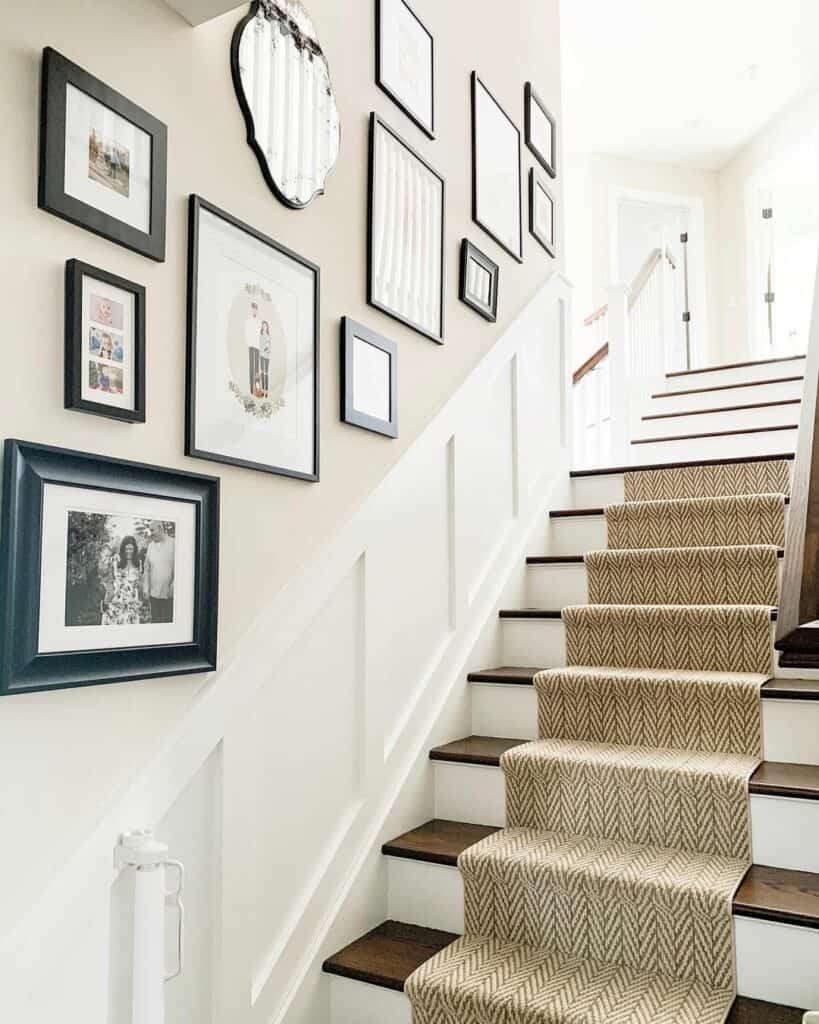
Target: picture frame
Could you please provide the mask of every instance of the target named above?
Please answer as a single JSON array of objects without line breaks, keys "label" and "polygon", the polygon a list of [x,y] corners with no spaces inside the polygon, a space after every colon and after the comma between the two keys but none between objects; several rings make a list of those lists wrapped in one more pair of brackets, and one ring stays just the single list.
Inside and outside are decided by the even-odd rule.
[{"label": "picture frame", "polygon": [[416,126],[430,139],[435,139],[435,40],[431,32],[423,22],[408,0],[376,0],[376,83]]},{"label": "picture frame", "polygon": [[343,317],[341,323],[340,340],[341,392],[341,421],[391,438],[398,438],[398,407],[397,370],[398,350],[394,342],[348,317]]},{"label": "picture frame", "polygon": [[557,127],[555,119],[535,90],[531,82],[525,84],[525,140],[528,147],[552,179],[557,178]]},{"label": "picture frame", "polygon": [[471,77],[472,115],[472,213],[474,222],[493,238],[495,242],[519,263],[523,263],[523,218],[522,195],[521,135],[517,126],[487,87],[475,70]]},{"label": "picture frame", "polygon": [[555,200],[543,177],[536,172],[535,168],[531,168],[529,180],[529,230],[532,235],[552,258],[556,258],[557,238],[557,212]]},{"label": "picture frame", "polygon": [[367,300],[370,305],[440,345],[444,343],[445,299],[445,209],[446,187],[444,178],[374,111],[370,116],[369,169],[368,182]]},{"label": "picture frame", "polygon": [[189,200],[187,335],[186,456],[311,482],[319,481],[320,270],[317,265],[195,194]]},{"label": "picture frame", "polygon": [[497,322],[499,270],[499,266],[465,237],[461,244],[460,279],[460,300],[489,322]]},{"label": "picture frame", "polygon": [[144,423],[146,416],[146,291],[143,286],[77,260],[67,260],[65,271],[65,323],[64,408],[132,423]]},{"label": "picture frame", "polygon": [[53,49],[46,46],[42,57],[38,197],[38,207],[89,231],[157,261],[165,260],[167,181],[167,128],[161,121]]},{"label": "picture frame", "polygon": [[219,482],[217,478],[17,440],[5,440],[2,515],[3,543],[0,552],[0,695],[78,687],[212,671],[217,665],[219,523]]}]

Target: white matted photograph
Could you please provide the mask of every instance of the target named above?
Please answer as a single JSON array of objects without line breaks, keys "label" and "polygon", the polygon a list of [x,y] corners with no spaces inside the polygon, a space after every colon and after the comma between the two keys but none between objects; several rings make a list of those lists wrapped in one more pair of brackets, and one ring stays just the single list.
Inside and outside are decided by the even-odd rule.
[{"label": "white matted photograph", "polygon": [[557,172],[557,127],[555,119],[535,90],[531,82],[527,82],[525,88],[525,140],[528,147],[551,177],[555,179]]},{"label": "white matted photograph", "polygon": [[377,83],[416,125],[430,138],[435,138],[435,75],[434,38],[407,0],[377,0],[376,13],[377,20],[376,47]]},{"label": "white matted photograph", "polygon": [[477,74],[472,73],[473,220],[507,252],[519,262],[523,262],[522,192],[520,141],[520,131]]},{"label": "white matted photograph", "polygon": [[394,342],[346,316],[341,322],[341,421],[393,438],[398,437],[397,382],[397,346]]},{"label": "white matted photograph", "polygon": [[465,237],[461,244],[460,300],[488,321],[493,322],[497,321],[498,300],[499,266]]},{"label": "white matted photograph", "polygon": [[319,272],[318,267],[198,197],[191,196],[190,227],[187,455],[314,481],[318,479],[318,336]]},{"label": "white matted photograph", "polygon": [[556,238],[557,228],[556,207],[554,199],[542,175],[530,168],[530,232],[547,252],[550,256],[555,257],[556,253]]}]

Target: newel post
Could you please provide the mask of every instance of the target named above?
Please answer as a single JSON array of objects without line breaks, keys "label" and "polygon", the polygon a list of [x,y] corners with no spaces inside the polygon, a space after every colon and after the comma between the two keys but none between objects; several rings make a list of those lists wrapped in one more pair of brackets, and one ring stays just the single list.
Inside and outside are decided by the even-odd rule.
[{"label": "newel post", "polygon": [[631,435],[630,422],[630,382],[631,348],[629,310],[630,287],[626,284],[620,283],[608,287],[608,322],[611,443],[611,455],[615,464],[628,462]]}]

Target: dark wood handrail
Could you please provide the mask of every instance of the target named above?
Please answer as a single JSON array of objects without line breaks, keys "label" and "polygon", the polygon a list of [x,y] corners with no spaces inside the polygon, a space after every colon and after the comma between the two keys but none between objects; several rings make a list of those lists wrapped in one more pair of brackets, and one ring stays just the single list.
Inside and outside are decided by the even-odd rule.
[{"label": "dark wood handrail", "polygon": [[819,532],[819,403],[816,398],[819,387],[819,273],[815,288],[812,320],[805,369],[805,382],[796,452],[790,492],[791,498],[789,513],[776,648],[781,652],[780,662],[784,667],[819,668]]},{"label": "dark wood handrail", "polygon": [[581,379],[594,369],[601,362],[609,356],[609,344],[607,342],[602,346],[578,368],[573,375],[573,384],[577,385]]}]

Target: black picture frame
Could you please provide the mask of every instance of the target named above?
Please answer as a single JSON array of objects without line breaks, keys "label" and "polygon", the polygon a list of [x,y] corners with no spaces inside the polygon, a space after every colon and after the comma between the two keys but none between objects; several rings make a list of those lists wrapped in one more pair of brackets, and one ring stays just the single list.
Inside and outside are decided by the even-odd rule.
[{"label": "black picture frame", "polygon": [[[370,115],[368,185],[367,281],[367,301],[369,305],[416,332],[439,344],[444,344],[445,322],[446,237],[446,185],[444,177],[384,120],[373,111]],[[440,301],[440,312],[437,330],[430,330],[394,309],[385,302],[380,301],[376,295],[376,272],[374,254],[375,226],[376,146],[376,132],[380,129],[386,131],[402,148],[430,174],[441,183],[440,247],[440,277],[436,291]]]},{"label": "black picture frame", "polygon": [[[343,317],[340,330],[341,404],[340,416],[343,422],[392,438],[398,438],[398,371],[397,367],[398,351],[396,343],[348,317]],[[355,349],[354,343],[357,338],[387,354],[390,360],[389,402],[390,419],[377,418],[356,409],[354,389]]]},{"label": "black picture frame", "polygon": [[431,101],[431,119],[428,125],[411,110],[395,90],[388,85],[384,78],[383,44],[385,27],[384,0],[376,0],[375,7],[376,24],[375,41],[376,84],[429,139],[435,140],[435,88],[436,84],[435,63],[435,40],[432,33],[407,0],[398,0],[407,10],[419,27],[421,31],[429,37],[431,56],[431,79],[430,83]]},{"label": "black picture frame", "polygon": [[[531,82],[527,82],[525,86],[525,140],[527,146],[553,180],[557,175],[557,125],[555,119],[548,109],[545,103],[536,92]],[[550,125],[551,139],[552,159],[542,152],[534,140],[533,119],[539,111]]]},{"label": "black picture frame", "polygon": [[[529,185],[529,229],[531,234],[552,258],[556,258],[557,235],[558,227],[557,206],[553,196],[544,179],[536,172],[535,168],[530,168]],[[551,205],[553,231],[553,238],[549,239],[542,235],[537,226],[536,215],[536,206],[539,191],[543,193],[547,202]]]},{"label": "black picture frame", "polygon": [[[146,287],[72,258],[65,263],[65,344],[64,367],[64,408],[130,423],[145,423],[146,416]],[[133,358],[134,362],[134,409],[120,408],[82,398],[82,385],[84,369],[83,348],[83,281],[86,277],[134,294]]]},{"label": "black picture frame", "polygon": [[[460,275],[460,300],[486,320],[493,323],[497,321],[499,274],[499,266],[465,237],[461,244]],[[474,262],[488,273],[491,279],[489,302],[483,302],[481,298],[470,291],[468,284],[470,262]]]},{"label": "black picture frame", "polygon": [[[484,231],[507,253],[519,263],[524,263],[523,248],[523,189],[521,147],[521,132],[513,120],[486,85],[477,72],[473,71],[471,75],[472,160],[472,219]],[[514,129],[517,139],[517,196],[519,229],[518,252],[511,248],[481,219],[479,205],[479,159],[477,93],[479,88],[483,90]]]},{"label": "black picture frame", "polygon": [[[320,307],[321,273],[319,266],[199,196],[192,194],[189,198],[187,317],[186,406],[185,454],[190,457],[309,482],[318,482],[320,478]],[[196,441],[196,418],[197,396],[196,382],[198,317],[197,310],[199,279],[198,257],[199,253],[199,227],[200,213],[204,210],[221,219],[238,231],[243,232],[310,271],[314,277],[313,298],[313,338],[314,378],[312,391],[313,405],[313,470],[306,473],[286,468],[228,456],[199,448]]]},{"label": "black picture frame", "polygon": [[[167,184],[167,128],[161,121],[50,47],[45,47],[42,57],[38,192],[39,208],[138,253],[160,262],[165,260]],[[145,232],[67,193],[65,187],[67,109],[67,92],[69,84],[133,124],[151,137],[150,229]]]},{"label": "black picture frame", "polygon": [[[219,479],[9,438],[4,445],[2,544],[0,551],[0,695],[88,686],[159,677],[208,672],[217,667],[218,580],[219,566]],[[52,484],[175,501],[194,505],[196,519],[193,641],[186,643],[38,654],[43,515],[43,500],[46,487]]]}]

